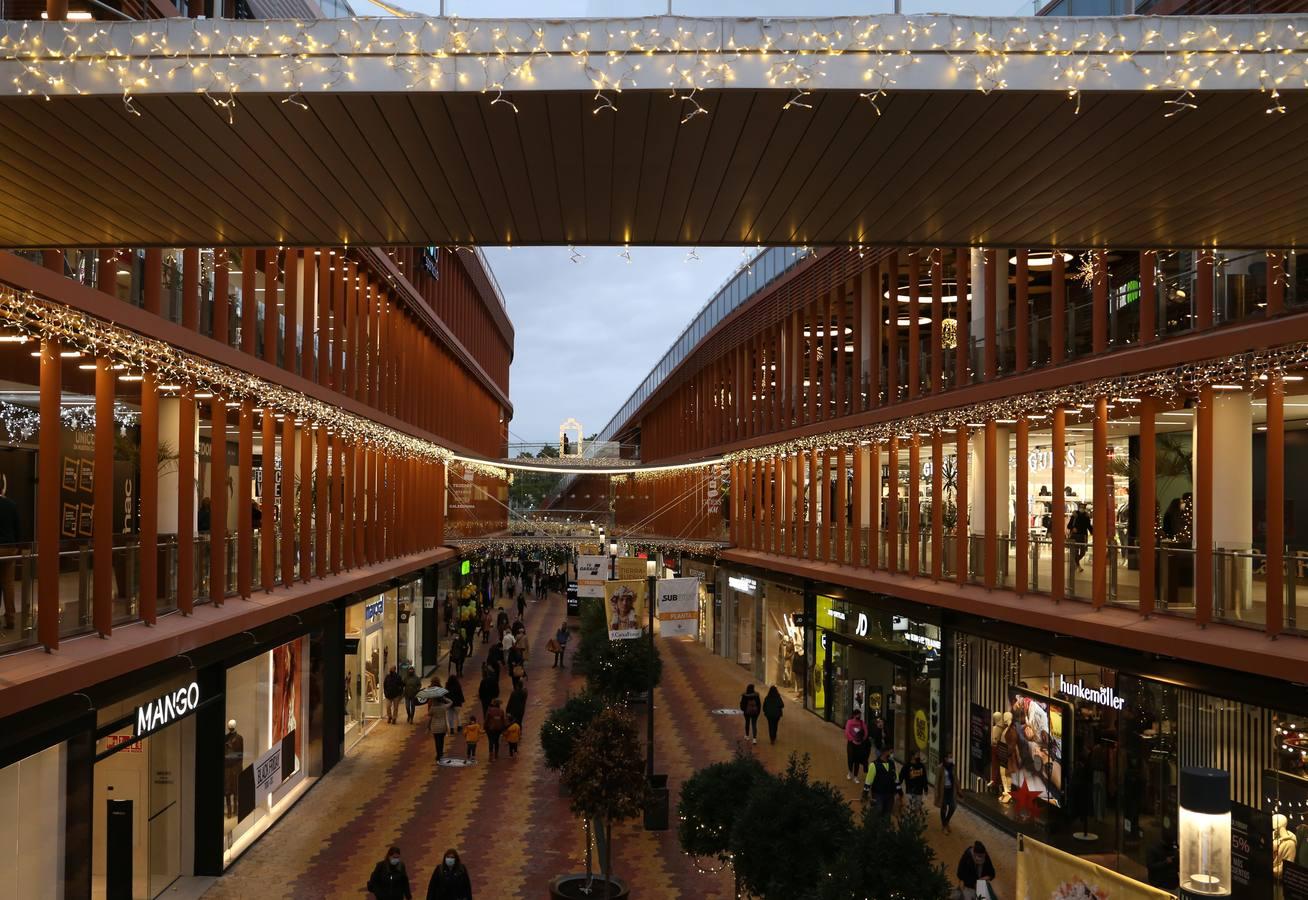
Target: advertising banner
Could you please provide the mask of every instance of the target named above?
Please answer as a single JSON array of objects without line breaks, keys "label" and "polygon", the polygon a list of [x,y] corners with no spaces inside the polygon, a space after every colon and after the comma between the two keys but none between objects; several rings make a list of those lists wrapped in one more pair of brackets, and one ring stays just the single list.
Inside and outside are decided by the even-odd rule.
[{"label": "advertising banner", "polygon": [[[1281,882],[1283,900],[1308,900],[1308,869],[1288,860],[1283,863]],[[1242,893],[1236,896],[1244,897]]]},{"label": "advertising banner", "polygon": [[616,580],[633,580],[647,577],[647,559],[631,557],[619,557],[616,561]]},{"label": "advertising banner", "polygon": [[280,786],[283,779],[282,775],[283,767],[282,755],[283,743],[279,741],[257,759],[253,766],[254,772],[255,802],[256,807],[264,805],[266,797]]},{"label": "advertising banner", "polygon": [[991,742],[990,738],[991,720],[991,711],[973,702],[970,707],[969,724],[969,756],[971,771],[974,776],[990,780],[990,762]]},{"label": "advertising banner", "polygon": [[646,579],[641,579],[607,581],[605,585],[606,612],[608,617],[610,640],[624,640],[637,639],[642,636],[642,623],[646,621]]},{"label": "advertising banner", "polygon": [[[1015,742],[1017,753],[1015,758],[1010,747],[1010,777],[1015,792],[1022,788],[1039,799],[1065,806],[1065,775],[1067,768],[1065,757],[1072,719],[1070,704],[1011,685],[1008,694],[1013,727],[1006,730],[1006,738]],[[1011,758],[1019,760],[1019,766],[1012,767]]]},{"label": "advertising banner", "polygon": [[664,579],[657,582],[658,597],[657,614],[660,625],[660,633],[662,637],[695,636],[697,632],[699,612],[699,578],[678,578]]},{"label": "advertising banner", "polygon": [[1269,900],[1273,895],[1272,867],[1273,863],[1272,834],[1272,821],[1271,814],[1235,801],[1232,805],[1231,840],[1231,870],[1232,886],[1237,896],[1251,900]]},{"label": "advertising banner", "polygon": [[577,576],[577,592],[579,597],[592,597],[601,598],[605,596],[604,585],[608,578],[610,567],[610,562],[607,556],[579,555],[576,562]]},{"label": "advertising banner", "polygon": [[1080,898],[1110,898],[1114,900],[1171,900],[1173,894],[1156,889],[1078,857],[1056,849],[1024,835],[1019,837],[1016,896],[1025,900],[1076,900]]}]

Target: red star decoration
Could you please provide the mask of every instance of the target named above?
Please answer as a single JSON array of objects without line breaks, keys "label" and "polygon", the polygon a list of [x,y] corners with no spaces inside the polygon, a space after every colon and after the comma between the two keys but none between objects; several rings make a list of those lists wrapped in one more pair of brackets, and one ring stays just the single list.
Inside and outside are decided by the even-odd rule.
[{"label": "red star decoration", "polygon": [[1021,818],[1030,818],[1036,815],[1035,801],[1042,796],[1041,792],[1028,788],[1025,781],[1011,792],[1016,814]]}]

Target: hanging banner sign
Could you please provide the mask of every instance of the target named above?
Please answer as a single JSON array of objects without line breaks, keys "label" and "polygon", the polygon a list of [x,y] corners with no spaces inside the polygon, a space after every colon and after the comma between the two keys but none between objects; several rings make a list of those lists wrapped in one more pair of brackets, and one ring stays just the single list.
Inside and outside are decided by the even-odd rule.
[{"label": "hanging banner sign", "polygon": [[592,597],[601,598],[605,596],[604,585],[607,580],[610,567],[609,557],[592,555],[579,555],[576,562],[577,576],[577,593],[579,597]]},{"label": "hanging banner sign", "polygon": [[1172,894],[1149,886],[1076,856],[1066,853],[1022,835],[1019,839],[1016,896],[1024,898],[1105,897],[1114,900],[1172,900]]},{"label": "hanging banner sign", "polygon": [[608,620],[608,632],[610,640],[626,640],[637,639],[642,636],[642,624],[646,619],[646,581],[641,579],[607,581],[605,585],[605,607]]},{"label": "hanging banner sign", "polygon": [[621,580],[633,580],[646,577],[648,570],[648,562],[645,558],[631,557],[619,557],[616,561],[616,579]]},{"label": "hanging banner sign", "polygon": [[254,765],[255,803],[256,807],[264,805],[267,796],[276,790],[282,784],[282,741],[277,743],[257,759]]},{"label": "hanging banner sign", "polygon": [[683,578],[664,579],[657,582],[657,616],[662,637],[696,636],[699,614],[699,578]]}]

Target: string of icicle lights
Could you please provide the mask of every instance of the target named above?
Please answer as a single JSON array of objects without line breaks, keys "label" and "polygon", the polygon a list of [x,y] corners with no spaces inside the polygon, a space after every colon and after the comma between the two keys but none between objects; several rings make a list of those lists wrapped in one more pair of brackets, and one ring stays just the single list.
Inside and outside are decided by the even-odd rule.
[{"label": "string of icicle lights", "polygon": [[1098,397],[1105,397],[1112,408],[1137,410],[1142,397],[1152,397],[1169,403],[1193,396],[1203,387],[1250,391],[1267,384],[1267,378],[1308,366],[1308,344],[1296,344],[1274,349],[1251,352],[1223,359],[1206,361],[1140,374],[1119,376],[930,413],[905,417],[851,429],[835,429],[826,433],[725,454],[727,462],[764,459],[807,451],[874,443],[883,445],[893,437],[904,439],[971,427],[975,428],[989,420],[1011,425],[1021,418],[1029,418],[1037,426],[1047,426],[1050,415],[1061,407],[1071,416],[1090,415]]},{"label": "string of icicle lights", "polygon": [[117,377],[137,379],[143,373],[151,373],[163,384],[172,384],[201,393],[210,393],[227,401],[250,400],[256,407],[323,428],[349,442],[366,445],[392,456],[446,463],[453,457],[450,450],[432,442],[411,436],[293,390],[182,351],[165,342],[145,337],[117,325],[0,285],[0,322],[8,333],[57,342],[62,346],[95,357],[103,357],[125,367]]},{"label": "string of icicle lights", "polygon": [[129,113],[140,114],[132,98],[150,90],[202,92],[233,122],[241,91],[285,93],[283,102],[307,109],[310,95],[369,80],[384,66],[396,77],[395,89],[482,91],[495,107],[516,113],[513,91],[562,74],[593,93],[593,114],[616,111],[623,89],[664,90],[680,102],[683,124],[712,116],[699,92],[749,82],[784,90],[783,110],[811,108],[815,91],[854,84],[875,114],[912,67],[926,62],[932,88],[972,87],[985,93],[1013,88],[1061,91],[1079,105],[1082,91],[1113,88],[1162,92],[1164,115],[1174,116],[1196,107],[1198,91],[1208,88],[1258,89],[1269,97],[1268,113],[1285,113],[1280,90],[1308,86],[1308,18],[1294,16],[976,18],[944,15],[732,19],[671,16],[598,20],[480,20],[415,16],[399,18],[359,18],[298,21],[162,19],[134,22],[10,22],[0,28],[0,62],[13,63],[12,89],[27,96],[119,92]]}]

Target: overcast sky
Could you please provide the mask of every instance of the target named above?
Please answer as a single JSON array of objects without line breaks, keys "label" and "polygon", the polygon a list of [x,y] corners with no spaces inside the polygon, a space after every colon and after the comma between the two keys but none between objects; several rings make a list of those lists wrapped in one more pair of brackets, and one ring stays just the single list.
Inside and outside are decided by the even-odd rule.
[{"label": "overcast sky", "polygon": [[[615,248],[579,248],[585,259],[573,264],[568,248],[519,248],[486,250],[505,296],[516,331],[515,357],[511,374],[511,398],[515,408],[510,441],[556,441],[560,422],[575,416],[590,434],[607,423],[710,296],[742,261],[741,249],[697,249],[698,261],[686,262],[687,248],[633,248],[629,265]],[[648,15],[666,12],[666,0],[446,0],[445,14],[474,17],[550,17]],[[859,15],[893,11],[893,1],[816,0],[672,0],[673,13],[702,16],[782,16]],[[1011,0],[902,0],[902,11],[989,15],[1031,14],[1031,5]],[[439,15],[440,0],[394,0],[399,6],[422,14]],[[360,15],[378,14],[367,0],[351,0]]]}]

